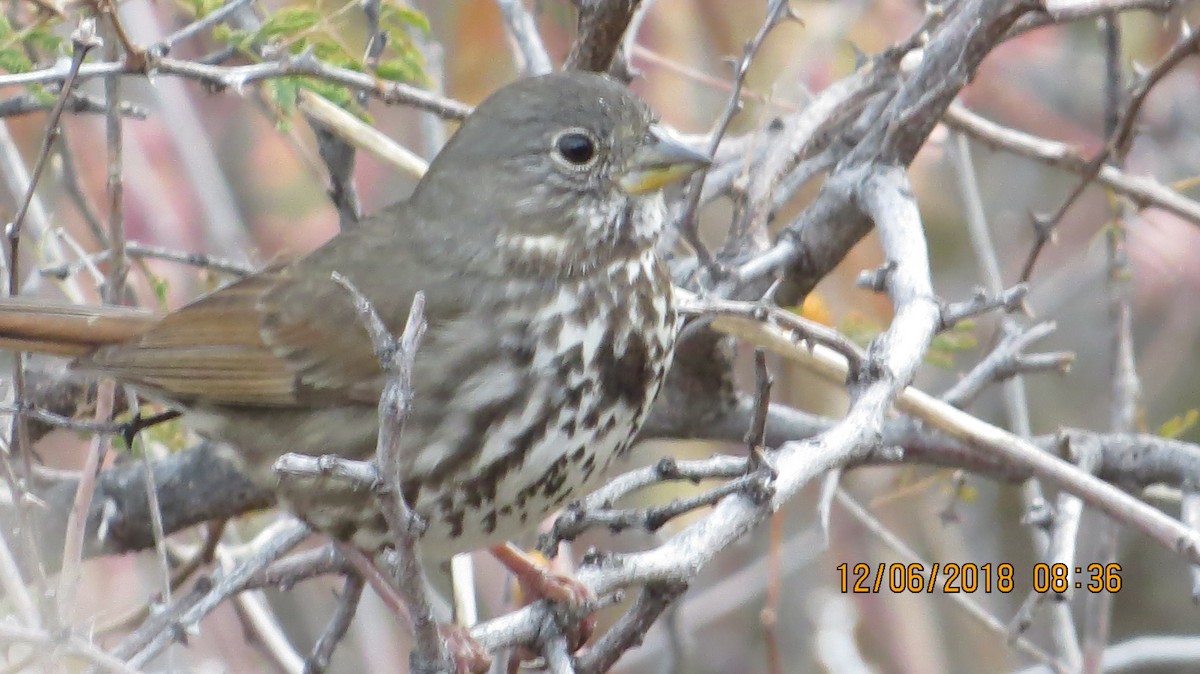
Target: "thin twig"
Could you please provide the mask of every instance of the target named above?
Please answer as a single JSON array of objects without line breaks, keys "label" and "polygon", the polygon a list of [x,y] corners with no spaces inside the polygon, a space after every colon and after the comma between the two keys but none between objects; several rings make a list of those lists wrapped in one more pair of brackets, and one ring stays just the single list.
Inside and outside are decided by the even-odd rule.
[{"label": "thin twig", "polygon": [[[58,100],[49,115],[45,134],[27,188],[12,222],[6,225],[5,234],[8,244],[6,251],[7,275],[7,291],[10,296],[17,295],[20,280],[19,249],[23,225],[33,203],[35,194],[51,150],[58,136],[61,116],[77,80],[80,69],[88,52],[101,44],[95,33],[95,19],[84,18],[72,34],[72,57],[63,81]],[[23,415],[15,415],[10,428],[11,448],[9,454],[20,456],[24,475],[30,476],[32,463],[27,423]],[[25,358],[21,353],[14,358],[12,385],[14,406],[21,407],[25,399]],[[73,597],[76,586],[79,556],[69,542],[66,551],[76,553],[63,559],[69,560],[71,575],[64,574],[60,578],[60,589]],[[26,504],[23,487],[16,490],[21,528],[27,539],[25,547],[32,555],[37,546],[31,545],[36,534],[28,525],[29,519],[24,511]],[[67,616],[70,609],[70,601],[59,595],[59,616]],[[73,508],[71,515],[85,514],[90,493],[88,501]],[[83,534],[83,522],[78,523],[79,539]],[[92,466],[93,472],[98,469],[98,464]],[[41,568],[41,563],[36,563],[35,568]]]},{"label": "thin twig", "polygon": [[[461,120],[469,114],[471,108],[457,101],[440,96],[403,83],[377,79],[368,74],[329,65],[318,60],[309,52],[278,61],[236,66],[223,66],[170,58],[152,59],[155,74],[185,77],[220,89],[229,88],[240,93],[248,86],[265,80],[293,76],[312,77],[367,93],[385,103],[407,105],[436,114],[446,119]],[[71,78],[73,82],[111,75],[144,75],[144,70],[122,62],[87,63],[74,71],[58,66],[17,74],[0,75],[0,87],[61,82]]]},{"label": "thin twig", "polygon": [[[98,474],[108,447],[108,436],[98,433],[91,439],[82,470],[82,474],[76,490],[76,495],[68,516],[62,560],[62,565],[56,595],[58,620],[61,625],[71,625],[76,603],[77,591],[82,572],[81,566],[83,545],[89,510],[95,491]],[[112,415],[115,384],[111,381],[103,381],[98,386],[94,418],[97,423],[106,423]]]},{"label": "thin twig", "polygon": [[[127,242],[125,248],[127,254],[131,257],[137,258],[160,259],[212,271],[239,276],[246,276],[256,271],[251,266],[218,256],[174,250],[164,247],[132,242]],[[106,261],[112,254],[110,249],[89,255],[85,258],[75,261],[39,269],[40,274],[53,278],[64,279],[74,274],[81,267]]]},{"label": "thin twig", "polygon": [[[907,563],[917,563],[920,568],[931,569],[937,565],[925,561],[919,554],[890,531],[842,488],[838,488],[835,497],[836,501],[874,536]],[[966,611],[968,615],[996,634],[1006,635],[1006,626],[976,602],[971,600],[970,595],[961,593],[941,593]],[[1065,674],[1071,670],[1024,637],[1019,637],[1013,642],[1022,652],[1051,667],[1054,671]],[[927,580],[936,583],[938,589],[944,588],[948,577],[944,574]]]},{"label": "thin twig", "polygon": [[553,65],[537,30],[536,21],[526,8],[522,0],[495,0],[502,13],[508,34],[513,44],[518,70],[529,76],[542,75],[553,71]]},{"label": "thin twig", "polygon": [[174,46],[204,32],[222,22],[228,17],[241,8],[250,4],[250,0],[228,0],[224,5],[203,17],[199,18],[160,40],[147,48],[147,52],[154,57],[159,58],[166,56]]},{"label": "thin twig", "polygon": [[412,621],[416,643],[409,666],[416,672],[437,671],[448,659],[434,616],[418,551],[418,541],[426,525],[405,501],[401,487],[404,478],[401,460],[403,453],[403,428],[413,401],[412,375],[416,353],[426,326],[424,315],[424,293],[418,292],[414,295],[405,327],[399,338],[393,337],[368,299],[345,277],[335,272],[332,279],[344,287],[353,297],[358,314],[368,332],[387,379],[379,404],[380,427],[375,460],[382,479],[374,490],[388,525],[395,547],[395,562],[392,580],[400,590]]},{"label": "thin twig", "polygon": [[686,584],[675,584],[657,583],[648,585],[640,592],[633,606],[592,646],[578,656],[576,667],[577,674],[600,674],[610,670],[622,653],[640,643],[646,633],[661,613],[674,603],[687,588]]},{"label": "thin twig", "polygon": [[1084,168],[1081,180],[1054,213],[1048,217],[1034,217],[1035,241],[1023,267],[1020,277],[1020,281],[1028,281],[1041,252],[1052,239],[1055,230],[1067,212],[1106,165],[1111,157],[1123,157],[1127,152],[1132,141],[1135,122],[1138,118],[1142,104],[1156,84],[1160,81],[1183,60],[1200,50],[1200,26],[1190,27],[1185,24],[1182,35],[1163,58],[1131,87],[1128,93],[1128,102],[1117,118],[1115,128],[1107,130],[1105,146]]},{"label": "thin twig", "polygon": [[[747,75],[754,59],[770,31],[786,17],[790,16],[790,9],[787,0],[768,0],[767,15],[754,37],[744,45],[742,55],[735,64],[731,92],[724,109],[710,137],[707,152],[709,156],[714,156],[734,116],[742,109],[741,92]],[[692,179],[687,194],[682,213],[678,221],[683,238],[694,250],[700,263],[714,279],[720,279],[720,271],[717,263],[699,237],[697,213],[708,167],[699,170]]]},{"label": "thin twig", "polygon": [[305,663],[304,674],[322,674],[328,667],[334,650],[347,632],[354,617],[364,586],[363,577],[352,572],[347,574],[334,614]]},{"label": "thin twig", "polygon": [[990,384],[1015,375],[1022,371],[1016,364],[1023,350],[1048,335],[1056,329],[1056,323],[1047,320],[1023,331],[1015,325],[1003,327],[1003,334],[996,346],[950,389],[940,396],[943,401],[961,409],[969,407],[979,394]]},{"label": "thin twig", "polygon": [[58,99],[47,120],[47,128],[32,173],[30,183],[13,219],[7,226],[5,234],[9,241],[8,258],[8,291],[11,296],[17,292],[19,280],[18,252],[21,230],[51,150],[58,136],[61,117],[79,76],[85,58],[89,51],[101,45],[101,40],[95,35],[95,19],[88,18],[82,20],[72,35],[72,58],[62,79],[62,85]]},{"label": "thin twig", "polygon": [[997,293],[991,294],[981,288],[969,299],[961,302],[947,304],[942,310],[942,330],[949,330],[962,321],[1001,308],[1007,313],[1019,311],[1023,308],[1023,301],[1029,290],[1028,285],[1022,283]]},{"label": "thin twig", "polygon": [[265,530],[255,539],[251,554],[230,567],[215,574],[208,590],[197,597],[188,596],[176,601],[187,608],[176,613],[169,608],[165,615],[178,615],[173,619],[160,620],[154,615],[145,631],[139,629],[112,652],[118,657],[125,658],[131,666],[141,667],[174,641],[182,631],[193,625],[230,597],[246,588],[249,580],[309,535],[308,528],[298,521],[288,518]]}]

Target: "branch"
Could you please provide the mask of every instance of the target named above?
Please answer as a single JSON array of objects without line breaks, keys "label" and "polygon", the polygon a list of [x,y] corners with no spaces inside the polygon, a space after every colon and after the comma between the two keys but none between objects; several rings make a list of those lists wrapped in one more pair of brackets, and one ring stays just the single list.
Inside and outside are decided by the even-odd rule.
[{"label": "branch", "polygon": [[536,21],[526,8],[522,0],[495,0],[504,19],[507,32],[514,46],[518,70],[528,76],[548,74],[553,71],[553,65],[537,30]]},{"label": "branch", "polygon": [[374,491],[388,525],[395,550],[392,580],[399,589],[412,621],[416,643],[409,667],[415,672],[439,671],[449,660],[435,620],[418,549],[418,541],[426,525],[405,501],[401,487],[404,477],[401,461],[403,430],[413,399],[412,376],[416,352],[426,327],[424,316],[424,294],[418,291],[413,298],[404,330],[399,339],[393,337],[371,303],[346,277],[334,271],[333,279],[353,296],[356,309],[370,336],[377,356],[387,377],[379,404],[379,430],[375,460],[380,476]]},{"label": "branch", "polygon": [[574,0],[578,8],[577,36],[565,61],[564,68],[568,69],[606,72],[612,64],[624,34],[642,0]]},{"label": "branch", "polygon": [[[231,88],[240,93],[249,85],[269,79],[292,76],[307,76],[348,87],[368,94],[387,104],[400,104],[431,112],[445,119],[461,120],[470,113],[471,108],[461,103],[406,84],[381,80],[368,74],[328,65],[307,52],[293,57],[286,55],[279,61],[237,66],[211,65],[166,57],[149,60],[147,67],[157,75],[172,75],[194,80],[218,89]],[[16,74],[0,75],[0,87],[63,82],[71,76],[71,70],[56,65],[49,68]],[[114,75],[144,75],[146,71],[122,62],[82,64],[74,78],[79,81]]]},{"label": "branch", "polygon": [[[1087,171],[1088,163],[1075,149],[1066,144],[1039,137],[996,124],[970,111],[958,103],[950,107],[943,120],[948,127],[962,131],[988,146],[1023,156],[1082,175]],[[1095,176],[1096,182],[1131,200],[1141,207],[1155,207],[1171,213],[1196,225],[1200,225],[1200,204],[1152,178],[1133,176],[1114,166],[1104,165]]]},{"label": "branch", "polygon": [[784,266],[788,273],[778,298],[782,305],[794,305],[804,296],[870,231],[871,221],[849,201],[855,195],[848,182],[837,177],[873,161],[899,165],[909,164],[963,85],[970,79],[979,64],[1019,17],[1038,6],[1030,0],[1008,0],[1004,2],[965,0],[949,7],[947,20],[940,25],[924,49],[916,69],[884,105],[859,142],[842,161],[804,213],[781,233],[774,247],[763,256],[766,262],[747,263],[738,272],[742,279],[763,275]]}]

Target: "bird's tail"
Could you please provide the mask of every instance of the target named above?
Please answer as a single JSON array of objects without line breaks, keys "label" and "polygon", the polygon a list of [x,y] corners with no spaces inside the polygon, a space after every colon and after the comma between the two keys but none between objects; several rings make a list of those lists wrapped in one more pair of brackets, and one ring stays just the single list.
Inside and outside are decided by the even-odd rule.
[{"label": "bird's tail", "polygon": [[86,354],[100,346],[128,341],[142,334],[158,320],[154,314],[141,309],[109,306],[91,306],[49,302],[16,298],[0,298],[0,349],[4,350],[67,356],[78,356]]}]

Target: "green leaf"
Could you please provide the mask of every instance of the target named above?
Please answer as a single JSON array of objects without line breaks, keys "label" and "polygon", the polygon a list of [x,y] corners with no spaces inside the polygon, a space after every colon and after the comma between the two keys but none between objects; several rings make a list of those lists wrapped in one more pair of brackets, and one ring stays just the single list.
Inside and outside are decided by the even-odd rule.
[{"label": "green leaf", "polygon": [[1165,438],[1172,439],[1176,439],[1200,423],[1200,409],[1190,409],[1184,413],[1176,416],[1163,423],[1158,430],[1158,435]]},{"label": "green leaf", "polygon": [[168,304],[169,282],[164,278],[150,275],[149,279],[159,310],[165,312],[167,309]]},{"label": "green leaf", "polygon": [[239,49],[246,50],[254,40],[254,35],[246,31],[234,29],[224,24],[219,24],[213,28],[212,33],[214,39]]},{"label": "green leaf", "polygon": [[62,50],[65,41],[60,37],[54,34],[45,28],[32,28],[27,34],[24,41],[35,50],[58,53]]},{"label": "green leaf", "polygon": [[46,89],[43,85],[37,84],[29,85],[28,92],[39,104],[51,105],[57,100],[57,96]]},{"label": "green leaf", "polygon": [[418,55],[404,54],[398,57],[379,62],[376,73],[381,79],[392,81],[399,81],[413,83],[423,83],[425,79],[422,63]]},{"label": "green leaf", "polygon": [[186,429],[178,417],[170,420],[158,423],[143,430],[142,435],[144,441],[165,447],[173,453],[181,451],[187,447],[187,436]]},{"label": "green leaf", "polygon": [[224,0],[190,0],[189,4],[195,19],[201,19],[208,15],[225,4]]},{"label": "green leaf", "polygon": [[951,331],[935,336],[932,341],[931,348],[953,353],[975,349],[978,345],[978,341],[974,334],[970,333],[962,333],[955,331]]},{"label": "green leaf", "polygon": [[339,67],[362,72],[364,68],[359,58],[347,51],[343,45],[332,39],[320,39],[312,41],[313,54],[324,63]]},{"label": "green leaf", "polygon": [[408,7],[386,4],[381,7],[380,20],[381,26],[387,30],[403,33],[406,28],[415,28],[428,36],[431,32],[431,27],[427,17],[423,13]]},{"label": "green leaf", "polygon": [[845,335],[849,339],[860,346],[866,347],[883,329],[880,325],[869,320],[863,316],[856,314],[852,314],[843,320],[840,329]]},{"label": "green leaf", "polygon": [[925,353],[924,362],[932,366],[948,370],[954,368],[954,357],[948,352],[932,348]]},{"label": "green leaf", "polygon": [[352,92],[346,87],[328,82],[317,80],[306,79],[301,82],[300,86],[317,94],[342,108],[353,111],[357,108]]},{"label": "green leaf", "polygon": [[24,73],[32,70],[32,64],[21,49],[16,47],[0,49],[0,69],[12,74]]},{"label": "green leaf", "polygon": [[256,37],[262,40],[269,40],[296,36],[317,26],[321,21],[323,16],[319,11],[294,7],[290,7],[279,11],[269,17],[257,31]]},{"label": "green leaf", "polygon": [[280,113],[281,119],[279,123],[281,131],[285,131],[289,120],[295,112],[297,103],[297,98],[302,82],[298,77],[284,77],[267,81],[266,88],[268,98]]}]

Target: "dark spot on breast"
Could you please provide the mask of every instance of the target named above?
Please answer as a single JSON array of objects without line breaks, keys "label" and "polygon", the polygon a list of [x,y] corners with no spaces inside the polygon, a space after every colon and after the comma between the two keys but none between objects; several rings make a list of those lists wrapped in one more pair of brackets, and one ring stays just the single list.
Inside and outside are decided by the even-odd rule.
[{"label": "dark spot on breast", "polygon": [[594,430],[598,424],[600,411],[599,406],[593,405],[586,415],[582,420],[583,426],[586,430]]},{"label": "dark spot on breast", "polygon": [[490,534],[495,531],[497,522],[497,512],[494,509],[483,517],[482,522],[483,530],[485,534]]},{"label": "dark spot on breast", "polygon": [[481,492],[474,483],[468,483],[461,490],[464,496],[465,505],[469,508],[474,509],[479,509],[483,501],[483,496]]},{"label": "dark spot on breast", "polygon": [[463,442],[472,446],[477,450],[481,448],[487,439],[489,431],[493,425],[503,420],[506,414],[512,413],[520,407],[520,401],[516,395],[507,399],[495,401],[476,409],[472,414],[469,421],[469,431]]},{"label": "dark spot on breast", "polygon": [[[433,470],[422,478],[427,485],[439,485],[454,477],[456,471],[461,468],[463,462],[480,451],[488,438],[493,426],[503,422],[508,415],[518,413],[523,407],[527,389],[523,387],[507,398],[491,402],[475,410],[467,421],[467,432],[456,440],[445,457],[439,461]],[[443,420],[438,418],[439,423]]]},{"label": "dark spot on breast", "polygon": [[550,498],[557,494],[564,484],[568,473],[568,457],[564,455],[557,459],[538,481],[542,486],[543,493],[546,498]]},{"label": "dark spot on breast", "polygon": [[578,410],[582,399],[583,391],[583,386],[574,386],[566,390],[563,397],[563,402],[566,409],[571,410]]},{"label": "dark spot on breast", "polygon": [[558,343],[563,325],[563,318],[562,314],[555,314],[546,320],[541,337],[547,344],[556,344]]},{"label": "dark spot on breast", "polygon": [[636,293],[636,299],[637,305],[642,318],[649,323],[657,323],[660,319],[659,313],[654,306],[653,298],[650,293]]},{"label": "dark spot on breast", "polygon": [[456,512],[448,513],[446,517],[446,521],[449,525],[451,538],[456,538],[462,535],[463,531],[464,512],[460,510]]},{"label": "dark spot on breast", "polygon": [[401,494],[406,504],[411,506],[416,503],[420,493],[421,487],[420,481],[410,479],[402,482],[401,487]]},{"label": "dark spot on breast", "polygon": [[523,339],[518,343],[508,346],[507,351],[516,367],[521,368],[527,368],[532,364],[536,350],[536,346],[531,339]]},{"label": "dark spot on breast", "polygon": [[616,417],[610,416],[597,428],[597,435],[606,435],[614,429],[616,425]]},{"label": "dark spot on breast", "polygon": [[583,463],[581,467],[583,475],[583,481],[589,480],[595,469],[595,456],[590,454]]},{"label": "dark spot on breast", "polygon": [[583,370],[582,349],[581,343],[576,345],[556,356],[552,362],[552,366],[559,381],[567,381],[570,376]]},{"label": "dark spot on breast", "polygon": [[509,453],[496,464],[506,464],[513,467],[522,465],[526,456],[538,442],[544,438],[552,422],[552,418],[557,415],[558,410],[547,404],[543,406],[536,417],[532,420],[527,428],[512,439]]},{"label": "dark spot on breast", "polygon": [[600,374],[601,408],[610,409],[619,401],[624,401],[631,409],[639,409],[646,400],[648,389],[654,379],[654,363],[650,360],[649,350],[643,335],[638,332],[632,332],[628,335],[624,351],[620,356],[616,355],[613,334],[610,330],[600,344],[597,350],[595,364]]},{"label": "dark spot on breast", "polygon": [[583,287],[578,298],[579,302],[575,319],[585,325],[598,318],[600,314],[600,309],[596,289],[591,287]]}]

